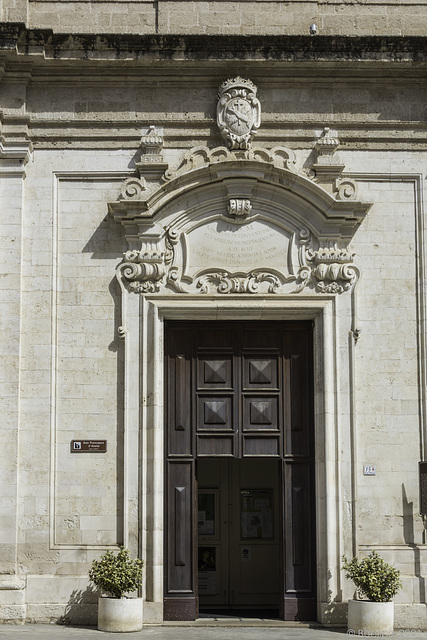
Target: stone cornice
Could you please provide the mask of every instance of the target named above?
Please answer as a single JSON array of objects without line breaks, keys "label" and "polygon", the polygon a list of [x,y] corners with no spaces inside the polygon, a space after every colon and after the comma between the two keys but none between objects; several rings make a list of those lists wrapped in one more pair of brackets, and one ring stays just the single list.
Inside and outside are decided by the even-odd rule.
[{"label": "stone cornice", "polygon": [[353,37],[335,36],[292,36],[256,35],[252,36],[232,35],[174,35],[84,34],[56,33],[48,29],[28,29],[21,23],[2,23],[0,27],[0,51],[18,51],[20,55],[40,56],[47,59],[76,60],[94,60],[98,65],[107,59],[110,66],[123,61],[174,63],[179,60],[194,62],[245,60],[255,65],[261,63],[297,63],[302,66],[306,63],[339,63],[343,66],[393,63],[399,66],[407,64],[425,64],[427,60],[427,37],[413,36],[357,36]]},{"label": "stone cornice", "polygon": [[[0,160],[13,161],[10,165],[11,170],[18,166],[22,166],[28,163],[33,149],[32,144],[29,140],[7,140],[2,136],[0,134]],[[3,171],[5,168],[5,164],[0,167]]]}]

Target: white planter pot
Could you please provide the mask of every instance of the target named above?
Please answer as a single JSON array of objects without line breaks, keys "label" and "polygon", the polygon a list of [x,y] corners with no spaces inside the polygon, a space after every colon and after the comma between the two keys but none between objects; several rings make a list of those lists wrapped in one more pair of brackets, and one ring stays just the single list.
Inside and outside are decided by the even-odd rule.
[{"label": "white planter pot", "polygon": [[141,630],[143,622],[143,598],[119,598],[100,597],[98,600],[98,629],[102,631],[113,632],[129,632]]},{"label": "white planter pot", "polygon": [[348,629],[354,631],[356,635],[392,635],[394,627],[394,602],[375,602],[359,600],[349,600],[348,605]]}]

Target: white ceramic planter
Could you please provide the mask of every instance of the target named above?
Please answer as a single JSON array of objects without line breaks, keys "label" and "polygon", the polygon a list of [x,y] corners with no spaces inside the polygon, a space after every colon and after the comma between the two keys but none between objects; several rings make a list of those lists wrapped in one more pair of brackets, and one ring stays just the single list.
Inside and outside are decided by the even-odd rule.
[{"label": "white ceramic planter", "polygon": [[129,632],[141,630],[143,622],[143,598],[119,598],[100,597],[98,600],[98,629],[102,631],[113,632]]},{"label": "white ceramic planter", "polygon": [[354,631],[356,635],[392,635],[394,627],[394,602],[375,602],[359,600],[349,600],[348,605],[348,629]]}]

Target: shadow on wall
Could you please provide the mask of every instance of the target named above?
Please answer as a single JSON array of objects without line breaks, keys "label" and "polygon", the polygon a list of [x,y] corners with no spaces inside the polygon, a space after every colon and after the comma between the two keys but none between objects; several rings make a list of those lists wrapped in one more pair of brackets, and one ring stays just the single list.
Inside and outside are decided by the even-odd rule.
[{"label": "shadow on wall", "polygon": [[58,620],[57,624],[62,625],[97,625],[97,620],[98,606],[97,602],[99,594],[99,590],[90,585],[84,590],[74,590],[71,594],[67,604],[65,608],[64,615]]},{"label": "shadow on wall", "polygon": [[[339,591],[335,600],[332,599],[332,591],[328,590],[328,594],[327,603],[324,608],[322,624],[331,624],[335,626],[339,625],[346,626],[347,622],[347,603],[342,603],[342,590]],[[328,570],[328,581],[332,578],[332,574]]]},{"label": "shadow on wall", "polygon": [[414,526],[413,502],[408,502],[404,484],[402,482],[402,500],[403,522],[403,534],[405,543],[410,547],[412,547],[414,555],[414,576],[418,579],[419,587],[419,592],[420,602],[424,604],[426,595],[425,584],[425,580],[421,573],[420,550],[418,544],[415,543]]}]

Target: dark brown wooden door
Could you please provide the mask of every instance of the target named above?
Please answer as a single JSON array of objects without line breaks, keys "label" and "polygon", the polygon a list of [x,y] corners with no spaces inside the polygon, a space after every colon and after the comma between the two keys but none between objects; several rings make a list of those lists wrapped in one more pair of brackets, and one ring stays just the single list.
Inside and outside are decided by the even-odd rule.
[{"label": "dark brown wooden door", "polygon": [[247,458],[254,457],[268,457],[282,460],[281,558],[281,588],[280,609],[283,618],[308,620],[316,618],[315,570],[314,469],[311,323],[243,322],[171,322],[166,325],[166,488],[165,600],[164,616],[166,620],[193,620],[198,614],[196,553],[197,549],[196,514],[195,459],[205,457]]}]

